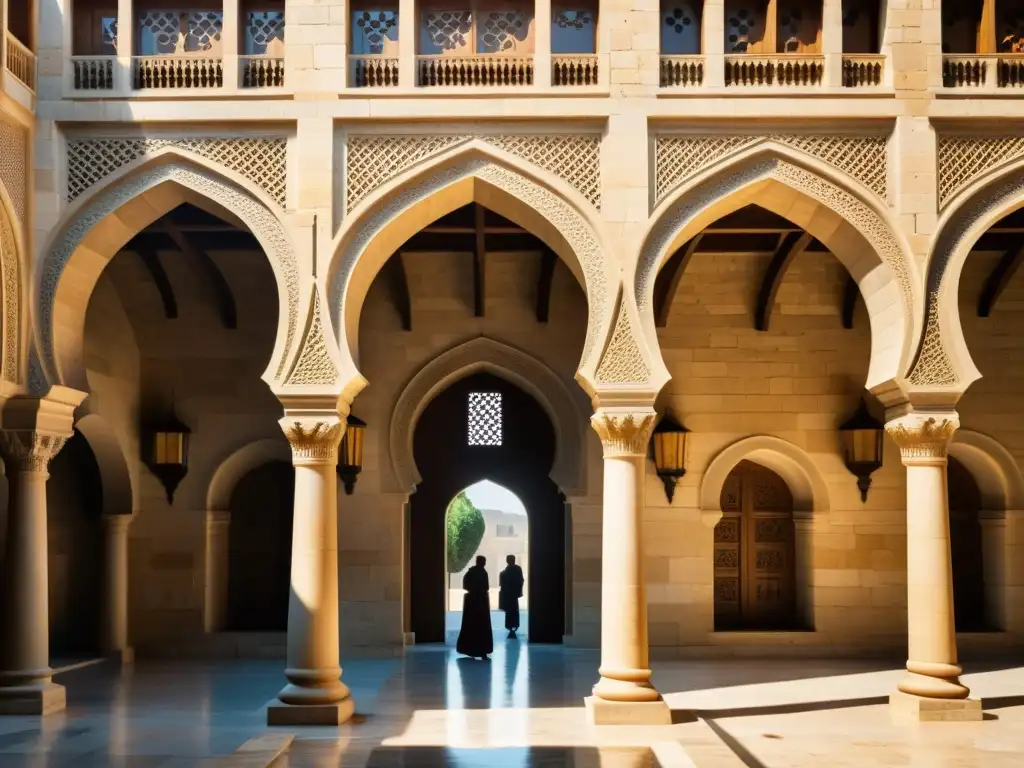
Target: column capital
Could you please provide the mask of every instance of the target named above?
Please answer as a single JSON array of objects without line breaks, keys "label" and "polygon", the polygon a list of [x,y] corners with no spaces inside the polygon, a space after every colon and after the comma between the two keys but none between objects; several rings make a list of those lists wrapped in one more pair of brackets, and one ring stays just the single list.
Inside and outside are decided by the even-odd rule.
[{"label": "column capital", "polygon": [[134,512],[127,514],[104,514],[102,517],[104,527],[108,530],[115,531],[126,531],[135,518]]},{"label": "column capital", "polygon": [[285,416],[279,422],[292,448],[293,462],[297,464],[337,464],[339,444],[344,433],[345,423],[339,414],[325,414],[314,416]]},{"label": "column capital", "polygon": [[615,408],[600,408],[591,416],[591,425],[601,439],[605,458],[619,456],[646,456],[649,442],[655,424],[656,412],[651,407],[617,407]]},{"label": "column capital", "polygon": [[6,463],[19,471],[46,472],[50,461],[63,447],[67,440],[67,436],[51,434],[32,430],[3,430],[0,434],[0,450]]},{"label": "column capital", "polygon": [[926,463],[937,461],[945,461],[952,437],[959,425],[958,415],[954,412],[946,412],[935,414],[914,412],[897,418],[886,423],[886,430],[899,446],[903,464]]}]

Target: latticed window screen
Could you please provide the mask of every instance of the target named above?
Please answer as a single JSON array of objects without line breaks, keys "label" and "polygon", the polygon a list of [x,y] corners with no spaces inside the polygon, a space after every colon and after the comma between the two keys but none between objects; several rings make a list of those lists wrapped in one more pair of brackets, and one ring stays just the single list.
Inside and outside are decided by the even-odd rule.
[{"label": "latticed window screen", "polygon": [[468,407],[468,445],[473,446],[502,446],[502,394],[498,392],[474,392],[469,394]]}]

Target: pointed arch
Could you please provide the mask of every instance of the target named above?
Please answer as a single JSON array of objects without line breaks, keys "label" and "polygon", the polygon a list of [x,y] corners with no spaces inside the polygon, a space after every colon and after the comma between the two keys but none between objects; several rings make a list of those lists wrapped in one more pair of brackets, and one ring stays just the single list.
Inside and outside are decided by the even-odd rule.
[{"label": "pointed arch", "polygon": [[265,464],[275,461],[291,463],[292,455],[289,444],[283,436],[279,439],[263,439],[249,443],[234,451],[218,465],[211,477],[208,487],[206,505],[207,511],[227,511],[230,506],[231,495],[239,481],[252,470]]},{"label": "pointed arch", "polygon": [[108,176],[69,207],[45,248],[35,290],[36,342],[45,385],[62,384],[85,389],[85,374],[82,356],[85,317],[92,290],[109,260],[138,232],[183,202],[203,201],[204,205],[224,210],[245,225],[257,239],[268,258],[278,287],[279,321],[274,350],[263,378],[270,383],[279,378],[296,341],[301,277],[292,237],[266,193],[233,172],[169,147],[136,164]]},{"label": "pointed arch", "polygon": [[421,480],[413,454],[413,438],[419,417],[434,398],[455,382],[478,372],[489,372],[508,381],[534,397],[548,415],[555,430],[555,459],[550,474],[553,481],[569,496],[586,488],[585,437],[588,423],[582,407],[555,372],[535,358],[520,350],[485,337],[479,337],[452,348],[433,359],[412,378],[403,390],[393,409],[389,432],[389,444],[393,470],[403,492],[412,493]]},{"label": "pointed arch", "polygon": [[926,323],[910,376],[911,383],[917,386],[954,392],[962,392],[981,375],[974,363],[966,344],[959,313],[959,283],[968,256],[982,235],[999,220],[1024,207],[1024,157],[983,175],[950,200],[940,218],[926,264],[927,296]]},{"label": "pointed arch", "polygon": [[77,421],[73,427],[84,437],[93,453],[99,472],[102,490],[102,515],[129,515],[138,509],[130,474],[122,447],[108,421],[103,417],[94,413],[88,413]]},{"label": "pointed arch", "polygon": [[982,511],[990,517],[1004,517],[1007,510],[1024,510],[1024,480],[1017,462],[1007,448],[993,438],[972,430],[959,429],[955,432],[948,452],[966,467],[977,483],[981,493]]},{"label": "pointed arch", "polygon": [[593,208],[579,193],[557,177],[478,139],[437,154],[388,181],[359,202],[333,242],[326,278],[330,287],[331,319],[335,323],[350,389],[362,388],[362,378],[358,371],[358,324],[363,302],[374,278],[391,255],[413,234],[442,216],[472,202],[486,206],[537,236],[566,263],[585,291],[588,304],[588,331],[577,378],[589,390],[602,340],[608,333],[617,280],[614,254],[608,247],[603,223],[594,214]]},{"label": "pointed arch", "polygon": [[770,140],[731,155],[701,171],[665,197],[653,213],[641,246],[632,285],[647,339],[657,339],[652,305],[655,277],[664,263],[680,246],[716,220],[744,206],[754,203],[795,223],[820,241],[840,260],[858,284],[868,309],[873,343],[866,387],[873,388],[904,375],[908,367],[923,305],[916,291],[916,268],[904,238],[876,198],[861,185],[823,163],[779,143]]}]

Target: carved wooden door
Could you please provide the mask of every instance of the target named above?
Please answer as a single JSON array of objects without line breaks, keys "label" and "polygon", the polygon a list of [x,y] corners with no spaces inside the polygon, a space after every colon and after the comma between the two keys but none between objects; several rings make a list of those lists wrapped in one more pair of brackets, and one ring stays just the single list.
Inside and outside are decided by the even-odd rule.
[{"label": "carved wooden door", "polygon": [[770,470],[752,462],[744,461],[737,465],[727,478],[720,498],[724,517],[716,526],[714,536],[714,590],[716,630],[741,629],[782,629],[794,625],[795,594],[794,531],[792,517],[792,496],[783,479]]},{"label": "carved wooden door", "polygon": [[986,611],[984,577],[982,535],[979,517],[981,506],[981,495],[975,480],[968,470],[951,456],[948,460],[947,475],[955,623],[957,631],[978,631],[989,629]]}]

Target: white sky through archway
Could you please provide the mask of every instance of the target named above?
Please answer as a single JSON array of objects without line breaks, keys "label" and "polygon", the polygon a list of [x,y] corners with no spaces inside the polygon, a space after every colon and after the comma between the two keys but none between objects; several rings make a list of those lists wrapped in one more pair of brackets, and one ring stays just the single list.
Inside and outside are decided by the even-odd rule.
[{"label": "white sky through archway", "polygon": [[501,486],[486,479],[466,488],[465,492],[470,501],[479,509],[485,509],[498,510],[506,513],[526,516],[526,510],[520,499],[514,493]]}]

